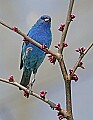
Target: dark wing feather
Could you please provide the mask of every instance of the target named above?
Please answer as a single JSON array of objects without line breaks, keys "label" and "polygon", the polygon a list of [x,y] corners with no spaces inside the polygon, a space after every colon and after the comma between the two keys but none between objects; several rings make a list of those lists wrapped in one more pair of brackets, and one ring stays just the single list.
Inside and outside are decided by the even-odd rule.
[{"label": "dark wing feather", "polygon": [[[23,65],[22,54],[22,50],[21,52],[21,56],[20,67],[20,71],[22,69]],[[24,41],[23,43],[22,47],[23,49]]]},{"label": "dark wing feather", "polygon": [[22,51],[21,53],[21,57],[20,66],[20,71],[22,69],[23,65],[22,55]]}]

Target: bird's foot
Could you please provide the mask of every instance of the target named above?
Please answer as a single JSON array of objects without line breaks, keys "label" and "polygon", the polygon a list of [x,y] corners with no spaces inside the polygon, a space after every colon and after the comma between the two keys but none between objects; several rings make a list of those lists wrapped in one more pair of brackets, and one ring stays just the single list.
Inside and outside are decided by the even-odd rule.
[{"label": "bird's foot", "polygon": [[35,81],[35,79],[34,77],[31,81],[31,83],[27,85],[27,89],[29,90],[28,94],[27,92],[24,92],[24,96],[28,98],[29,98],[30,93],[32,92],[32,88]]},{"label": "bird's foot", "polygon": [[26,87],[28,91],[29,92],[24,91],[24,96],[28,98],[29,98],[30,93],[31,95],[32,89],[31,83],[26,86]]},{"label": "bird's foot", "polygon": [[32,92],[32,88],[34,81],[33,81],[27,85],[27,89],[30,91],[27,93],[26,92],[26,96],[28,99],[31,92]]},{"label": "bird's foot", "polygon": [[32,88],[35,81],[35,78],[34,78],[30,81],[32,82],[27,85],[27,89],[29,89],[29,91],[32,91]]},{"label": "bird's foot", "polygon": [[30,84],[31,88],[31,90],[35,81],[35,78],[32,79]]}]

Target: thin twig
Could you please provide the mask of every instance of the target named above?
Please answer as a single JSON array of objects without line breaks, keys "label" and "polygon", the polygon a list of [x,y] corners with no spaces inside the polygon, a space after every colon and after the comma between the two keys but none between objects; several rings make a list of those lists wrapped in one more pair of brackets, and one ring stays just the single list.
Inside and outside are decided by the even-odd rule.
[{"label": "thin twig", "polygon": [[73,75],[76,71],[80,62],[88,52],[93,46],[93,41],[87,48],[84,53],[80,56],[79,56],[78,60],[75,64],[73,68],[73,71],[70,76],[71,78]]},{"label": "thin twig", "polygon": [[[14,79],[13,82],[8,82],[10,81],[2,78],[0,78],[0,81],[5,83],[10,84],[19,88],[19,87],[24,91],[27,93],[28,93],[33,96],[48,104],[54,111],[56,104],[45,97],[46,98],[39,97],[41,96],[37,94],[31,90],[30,90],[16,82]],[[59,114],[61,114],[65,117],[63,118],[67,118],[68,116],[68,115],[67,111],[66,111],[61,108],[57,110],[61,113]]]}]

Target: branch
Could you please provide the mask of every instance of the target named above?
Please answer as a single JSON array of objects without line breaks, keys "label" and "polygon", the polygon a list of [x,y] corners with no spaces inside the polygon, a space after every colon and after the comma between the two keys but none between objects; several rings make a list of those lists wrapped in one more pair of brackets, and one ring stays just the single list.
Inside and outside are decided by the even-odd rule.
[{"label": "branch", "polygon": [[[13,78],[12,81],[7,80],[2,78],[0,78],[0,81],[5,83],[10,84],[17,87],[22,89],[24,91],[30,95],[31,95],[37,98],[46,103],[54,110],[56,106],[56,104],[45,97],[46,98],[40,97],[41,96],[37,94],[31,90],[30,90],[16,82]],[[66,111],[61,108],[59,109],[55,109],[60,112],[60,115],[61,113],[63,117],[66,118],[68,117],[68,115],[67,111]]]},{"label": "branch", "polygon": [[63,55],[61,61],[59,61],[59,63],[61,70],[64,80],[66,80],[68,75],[67,70],[64,59],[63,60]]},{"label": "branch", "polygon": [[73,71],[70,76],[70,81],[73,75],[77,69],[80,62],[88,52],[93,46],[93,41],[87,48],[83,54],[79,56],[78,60],[75,64],[73,68]]},{"label": "branch", "polygon": [[73,7],[74,1],[75,0],[70,0],[69,9],[68,10],[67,17],[64,29],[62,33],[60,44],[60,46],[58,52],[58,53],[62,54],[63,50],[63,42],[65,42],[65,40],[69,26],[71,22],[71,15]]},{"label": "branch", "polygon": [[[61,61],[59,61],[59,64],[63,75],[64,81],[65,79],[65,83],[66,97],[66,109],[69,115],[70,116],[66,119],[69,120],[73,120],[72,107],[71,91],[71,81],[66,80],[69,79],[67,77],[68,75],[67,70],[64,59],[61,59]],[[70,0],[69,6],[68,10],[67,17],[64,29],[62,33],[60,44],[58,51],[59,54],[62,54],[64,46],[63,45],[63,44],[65,41],[68,29],[71,22],[71,15],[73,7],[74,1],[75,0]]]},{"label": "branch", "polygon": [[[68,10],[67,17],[64,29],[62,33],[60,44],[58,51],[59,54],[61,55],[63,51],[64,45],[62,44],[66,41],[65,40],[69,26],[71,22],[71,15],[73,7],[74,1],[75,0],[70,0],[69,6]],[[64,80],[66,80],[68,75],[67,70],[64,59],[63,60],[63,56],[62,58],[59,62],[60,67],[63,75]]]},{"label": "branch", "polygon": [[0,24],[1,24],[11,30],[17,33],[22,36],[28,41],[30,42],[44,51],[45,53],[53,55],[55,58],[59,60],[61,56],[57,53],[55,53],[47,48],[42,48],[42,45],[29,37],[18,29],[19,28],[9,26],[9,25],[0,20]]}]

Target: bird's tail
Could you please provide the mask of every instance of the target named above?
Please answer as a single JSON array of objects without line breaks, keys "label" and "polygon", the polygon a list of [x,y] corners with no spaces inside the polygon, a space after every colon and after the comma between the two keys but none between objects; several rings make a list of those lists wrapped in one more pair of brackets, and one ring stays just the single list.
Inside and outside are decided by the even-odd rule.
[{"label": "bird's tail", "polygon": [[[20,84],[24,86],[25,87],[27,87],[28,83],[29,84],[32,71],[28,69],[25,70],[27,71],[23,71],[23,72]],[[21,90],[21,88],[18,89]]]}]

